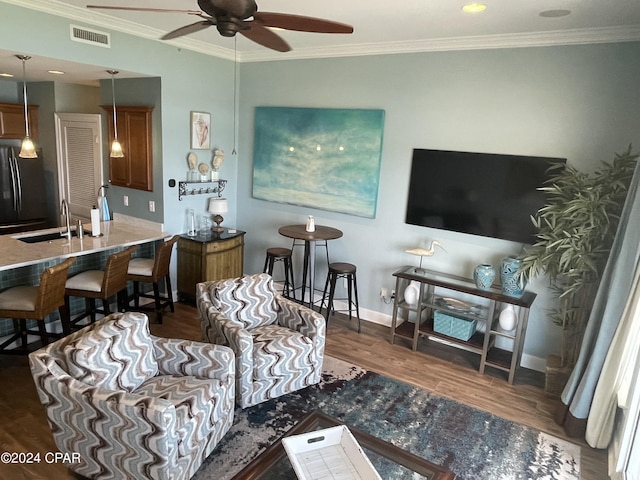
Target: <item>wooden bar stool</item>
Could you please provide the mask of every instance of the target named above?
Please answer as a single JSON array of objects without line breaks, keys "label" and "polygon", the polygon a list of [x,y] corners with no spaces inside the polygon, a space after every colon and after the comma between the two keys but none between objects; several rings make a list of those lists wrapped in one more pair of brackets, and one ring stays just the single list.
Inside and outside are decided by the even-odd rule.
[{"label": "wooden bar stool", "polygon": [[[356,274],[356,266],[352,264],[343,262],[329,263],[329,269],[323,293],[322,300],[320,307],[321,312],[328,292],[328,296],[326,317],[326,322],[328,323],[331,312],[337,312],[334,308],[334,298],[336,282],[340,278],[347,278],[348,298],[339,300],[347,300],[348,304],[349,321],[352,319],[352,307],[355,307],[355,311],[358,322],[358,334],[361,330],[358,300]],[[336,310],[346,312],[348,310]]]},{"label": "wooden bar stool", "polygon": [[[162,313],[165,307],[169,306],[171,312],[175,312],[169,270],[173,246],[177,241],[180,236],[176,235],[169,240],[164,242],[158,249],[154,258],[133,258],[130,260],[127,272],[127,280],[133,282],[133,296],[127,298],[127,308],[132,300],[134,301],[134,306],[132,310],[138,311],[155,311],[156,316],[158,323],[162,323]],[[140,292],[139,284],[140,282],[153,284],[153,295]],[[144,306],[140,307],[140,298],[150,298],[154,300],[154,307]],[[165,281],[166,292],[165,296],[161,296],[159,286],[161,281]]]},{"label": "wooden bar stool", "polygon": [[[84,297],[87,302],[87,309],[83,312],[70,320],[70,326],[79,329],[85,325],[78,325],[79,321],[90,315],[90,322],[94,323],[96,319],[96,313],[101,313],[105,316],[111,313],[109,303],[110,298],[117,294],[117,309],[122,311],[126,301],[122,297],[126,286],[128,265],[132,254],[138,246],[132,246],[124,250],[109,256],[106,263],[105,270],[89,270],[81,272],[66,281],[65,296],[65,303],[70,312],[70,297]],[[102,299],[103,309],[97,309],[96,304],[96,299]]]},{"label": "wooden bar stool", "polygon": [[284,285],[282,291],[282,295],[288,298],[295,300],[295,292],[294,277],[292,265],[292,250],[286,248],[275,247],[267,249],[267,250],[263,272],[273,276],[274,266],[276,262],[282,262],[284,270]]},{"label": "wooden bar stool", "polygon": [[[28,354],[27,334],[39,336],[43,345],[49,344],[49,337],[60,338],[62,335],[51,332],[47,332],[45,320],[48,315],[57,309],[59,310],[64,334],[68,333],[69,314],[65,307],[65,284],[69,267],[74,263],[76,257],[71,257],[60,263],[45,269],[40,278],[39,286],[18,286],[10,288],[0,293],[0,318],[12,318],[16,333],[0,345],[0,354]],[[38,320],[38,330],[28,330],[25,320]],[[22,346],[11,349],[5,348],[20,338]]]}]

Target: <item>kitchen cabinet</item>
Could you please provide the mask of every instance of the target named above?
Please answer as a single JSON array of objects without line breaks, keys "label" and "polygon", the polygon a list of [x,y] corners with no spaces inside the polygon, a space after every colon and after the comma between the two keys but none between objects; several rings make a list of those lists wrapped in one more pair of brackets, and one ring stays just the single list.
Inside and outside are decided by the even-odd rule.
[{"label": "kitchen cabinet", "polygon": [[[24,104],[4,103],[0,103],[0,138],[5,139],[23,139],[26,134],[24,114]],[[28,110],[30,137],[34,140],[38,140],[38,111],[39,107],[36,105],[29,105]]]},{"label": "kitchen cabinet", "polygon": [[[516,370],[520,363],[530,308],[536,297],[535,293],[527,291],[520,297],[512,297],[502,294],[501,289],[494,287],[488,290],[479,290],[471,279],[406,265],[393,274],[396,279],[395,296],[391,330],[392,345],[398,336],[412,341],[412,350],[416,350],[421,337],[478,354],[480,358],[479,372],[483,374],[486,366],[508,372],[508,383],[513,383]],[[476,332],[467,340],[461,340],[434,330],[434,315],[436,311],[455,317],[476,321]],[[509,304],[516,310],[516,325],[512,331],[507,332],[499,328],[498,313]],[[512,351],[496,347],[496,338],[505,338],[513,347]],[[411,284],[411,291],[417,290],[417,295],[404,295],[404,291]]]},{"label": "kitchen cabinet", "polygon": [[[152,128],[152,115],[153,107],[141,106],[116,106],[118,139],[123,148],[124,158],[109,158],[109,167],[110,183],[113,185],[148,191],[153,191],[153,175]],[[113,106],[103,105],[102,108],[107,111],[109,146],[114,138],[113,115]]]},{"label": "kitchen cabinet", "polygon": [[226,229],[220,233],[210,231],[193,236],[181,235],[178,241],[178,258],[177,262],[178,276],[178,293],[179,299],[194,302],[196,294],[196,284],[205,281],[239,277],[243,275],[243,260],[244,238],[245,232],[236,230],[232,232]]}]

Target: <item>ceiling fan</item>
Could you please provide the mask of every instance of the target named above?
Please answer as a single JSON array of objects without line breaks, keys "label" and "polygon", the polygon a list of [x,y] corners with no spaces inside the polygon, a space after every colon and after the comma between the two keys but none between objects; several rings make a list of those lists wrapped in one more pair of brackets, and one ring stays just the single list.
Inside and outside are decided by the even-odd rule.
[{"label": "ceiling fan", "polygon": [[196,32],[214,25],[221,35],[227,37],[232,37],[239,33],[245,37],[263,46],[283,53],[292,49],[279,35],[266,27],[273,27],[288,30],[317,33],[353,33],[353,27],[349,25],[313,17],[271,12],[258,12],[257,4],[252,0],[196,0],[201,10],[184,10],[88,5],[87,8],[98,9],[174,13],[184,13],[199,17],[203,20],[179,28],[164,35],[161,39],[168,40]]}]

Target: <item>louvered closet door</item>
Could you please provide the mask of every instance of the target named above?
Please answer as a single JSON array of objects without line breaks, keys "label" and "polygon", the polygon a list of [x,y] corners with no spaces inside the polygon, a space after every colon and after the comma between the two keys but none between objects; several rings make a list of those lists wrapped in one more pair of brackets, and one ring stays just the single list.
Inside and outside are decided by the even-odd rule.
[{"label": "louvered closet door", "polygon": [[71,215],[75,217],[90,218],[90,210],[96,203],[99,187],[103,184],[101,140],[101,116],[90,114],[56,114],[56,126],[58,157],[58,166],[60,197],[60,202],[64,198],[69,204]]}]

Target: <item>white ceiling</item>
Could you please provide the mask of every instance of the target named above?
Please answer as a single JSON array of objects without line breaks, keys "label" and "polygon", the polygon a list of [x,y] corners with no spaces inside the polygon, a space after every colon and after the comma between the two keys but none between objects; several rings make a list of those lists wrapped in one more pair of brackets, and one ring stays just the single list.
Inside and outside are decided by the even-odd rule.
[{"label": "white ceiling", "polygon": [[[365,55],[405,52],[595,43],[640,40],[640,0],[483,0],[488,8],[481,14],[465,14],[460,8],[471,1],[457,0],[309,0],[258,0],[259,11],[298,14],[328,19],[352,25],[355,31],[352,35],[304,33],[285,31],[278,32],[292,47],[292,52],[282,53],[264,48],[238,35],[237,39],[221,37],[213,27],[169,42],[174,45],[212,55],[240,61],[267,61],[279,59]],[[86,9],[86,4],[134,7],[199,10],[196,0],[16,0],[1,1],[69,18],[69,22],[96,29],[117,30],[156,40],[168,31],[198,21],[198,17],[188,14],[97,10]],[[29,81],[46,78],[46,70],[53,68],[69,72],[62,80],[82,83],[108,77],[103,67],[58,62],[54,65],[47,59],[34,57],[28,64]],[[21,75],[21,64],[13,55],[20,52],[0,51],[0,73],[7,71]],[[571,12],[565,16],[541,16],[542,11],[565,10]],[[122,72],[121,76],[137,75],[132,72]]]}]

